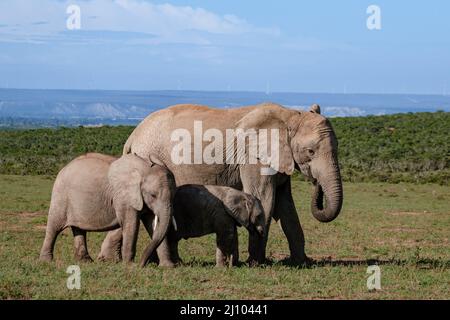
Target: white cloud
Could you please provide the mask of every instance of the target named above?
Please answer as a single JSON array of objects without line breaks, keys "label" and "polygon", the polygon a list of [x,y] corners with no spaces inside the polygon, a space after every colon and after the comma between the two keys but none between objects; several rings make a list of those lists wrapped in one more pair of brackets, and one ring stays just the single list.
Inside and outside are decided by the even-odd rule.
[{"label": "white cloud", "polygon": [[252,25],[245,20],[234,15],[220,15],[204,9],[187,6],[177,6],[170,4],[154,4],[150,2],[141,0],[113,0],[65,1],[49,0],[36,1],[22,0],[1,0],[0,5],[0,40],[7,41],[31,41],[51,36],[56,37],[66,30],[66,21],[68,17],[66,10],[69,5],[76,4],[81,7],[81,29],[85,31],[100,31],[129,32],[147,34],[157,37],[159,42],[179,42],[182,37],[184,42],[189,42],[191,37],[194,43],[206,43],[208,40],[192,33],[224,35],[236,35],[249,33],[259,34],[278,35],[280,30],[273,28],[259,28]]}]

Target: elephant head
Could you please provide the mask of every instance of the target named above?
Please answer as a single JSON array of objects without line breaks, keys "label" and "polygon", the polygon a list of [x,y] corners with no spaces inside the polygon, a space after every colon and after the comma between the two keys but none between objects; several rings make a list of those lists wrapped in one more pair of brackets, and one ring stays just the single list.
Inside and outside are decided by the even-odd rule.
[{"label": "elephant head", "polygon": [[175,179],[172,173],[167,168],[157,165],[152,166],[148,175],[144,179],[141,186],[143,198],[148,207],[155,215],[154,231],[152,240],[145,249],[141,261],[141,267],[145,266],[154,250],[158,247],[166,235],[168,231],[170,224],[173,220],[173,201],[176,191]]},{"label": "elephant head", "polygon": [[274,158],[270,157],[269,165],[278,172],[291,175],[296,168],[312,181],[315,186],[315,190],[311,202],[311,210],[314,217],[321,222],[330,222],[338,216],[342,207],[343,193],[340,171],[338,163],[338,142],[330,122],[324,117],[320,115],[320,109],[319,105],[313,105],[309,111],[298,111],[282,107],[278,105],[271,104],[258,108],[246,115],[239,123],[239,127],[246,129],[251,128],[279,128],[279,149],[276,166],[271,162]]},{"label": "elephant head", "polygon": [[236,191],[236,195],[234,194],[228,195],[225,201],[226,208],[228,213],[242,226],[246,228],[252,233],[256,234],[262,237],[264,235],[265,227],[265,218],[264,211],[260,202],[256,197]]},{"label": "elephant head", "polygon": [[296,167],[308,178],[312,181],[315,187],[311,202],[311,211],[313,215],[318,221],[325,222],[329,222],[335,219],[339,214],[342,206],[343,198],[343,190],[338,160],[338,142],[335,134],[330,122],[324,117],[320,115],[320,107],[317,105],[313,105],[309,112],[303,112],[296,116],[291,117],[288,122],[288,126],[291,131],[291,135],[290,143]]},{"label": "elephant head", "polygon": [[146,162],[137,156],[129,154],[123,156],[111,164],[108,175],[109,182],[112,189],[114,206],[123,205],[128,206],[136,210],[136,214],[144,209],[144,205],[154,213],[156,222],[152,239],[145,251],[140,265],[145,265],[150,255],[160,244],[166,235],[168,231],[173,215],[173,209],[172,204],[176,189],[174,176],[169,170],[163,167],[156,165],[151,166]]}]

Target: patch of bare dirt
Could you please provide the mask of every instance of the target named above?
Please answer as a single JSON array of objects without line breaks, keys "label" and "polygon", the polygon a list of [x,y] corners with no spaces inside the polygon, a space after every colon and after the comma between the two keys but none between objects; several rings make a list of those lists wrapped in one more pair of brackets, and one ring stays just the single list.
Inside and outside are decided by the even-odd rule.
[{"label": "patch of bare dirt", "polygon": [[21,217],[32,219],[30,218],[32,218],[44,215],[46,213],[40,212],[22,212],[17,214]]},{"label": "patch of bare dirt", "polygon": [[386,213],[395,216],[416,216],[425,215],[434,214],[431,212],[426,211],[422,211],[420,212],[384,212]]},{"label": "patch of bare dirt", "polygon": [[417,232],[421,231],[421,229],[405,227],[393,227],[391,228],[384,228],[382,229],[388,231],[393,232]]},{"label": "patch of bare dirt", "polygon": [[397,239],[381,240],[377,240],[374,242],[378,245],[383,246],[389,245],[387,246],[394,247],[402,247],[409,248],[420,247],[439,248],[443,247],[450,246],[450,244],[447,238],[443,239],[442,239],[439,243],[427,241],[428,240],[414,239],[403,240]]},{"label": "patch of bare dirt", "polygon": [[[2,230],[15,231],[25,231],[28,227],[32,225],[31,221],[35,218],[47,215],[45,212],[2,212],[1,214],[5,219],[2,221],[0,221],[0,226]],[[46,226],[44,225],[37,225],[32,227],[41,230],[45,230]],[[8,216],[16,219],[13,220],[9,220]],[[17,220],[18,217],[18,222]]]}]

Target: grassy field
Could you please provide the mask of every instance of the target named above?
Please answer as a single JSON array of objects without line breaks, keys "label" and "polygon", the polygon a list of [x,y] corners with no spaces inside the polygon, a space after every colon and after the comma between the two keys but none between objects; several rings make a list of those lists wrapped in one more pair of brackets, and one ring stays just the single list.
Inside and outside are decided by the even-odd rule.
[{"label": "grassy field", "polygon": [[[214,267],[214,236],[180,242],[180,253],[186,265],[175,269],[164,269],[153,266],[142,269],[135,265],[101,263],[81,264],[81,290],[68,290],[66,268],[76,263],[72,255],[72,236],[68,229],[57,240],[54,263],[42,263],[37,260],[44,235],[47,211],[53,178],[44,176],[26,176],[0,175],[0,299],[115,299],[349,299],[450,299],[450,187],[433,184],[424,185],[373,183],[345,183],[345,202],[340,218],[329,224],[318,223],[309,213],[310,185],[296,180],[293,185],[296,203],[306,237],[307,254],[316,261],[310,267],[298,268],[286,265],[283,261],[288,255],[287,242],[278,225],[272,224],[267,255],[273,262],[263,267],[249,268],[245,265],[231,269],[218,269]],[[369,292],[366,286],[368,263],[381,266],[381,291]],[[104,233],[90,233],[88,239],[91,256],[95,257],[99,250]],[[245,261],[247,240],[244,230],[240,230],[240,243],[241,259]],[[141,230],[138,254],[149,237]]]}]

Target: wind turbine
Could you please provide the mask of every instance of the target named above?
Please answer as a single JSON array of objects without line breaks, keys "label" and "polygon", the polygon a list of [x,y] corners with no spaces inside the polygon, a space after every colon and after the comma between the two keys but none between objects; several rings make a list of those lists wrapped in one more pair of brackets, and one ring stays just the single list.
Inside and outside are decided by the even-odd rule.
[{"label": "wind turbine", "polygon": [[265,94],[268,95],[270,95],[271,94],[270,89],[270,83],[268,80],[266,83],[266,90]]}]

